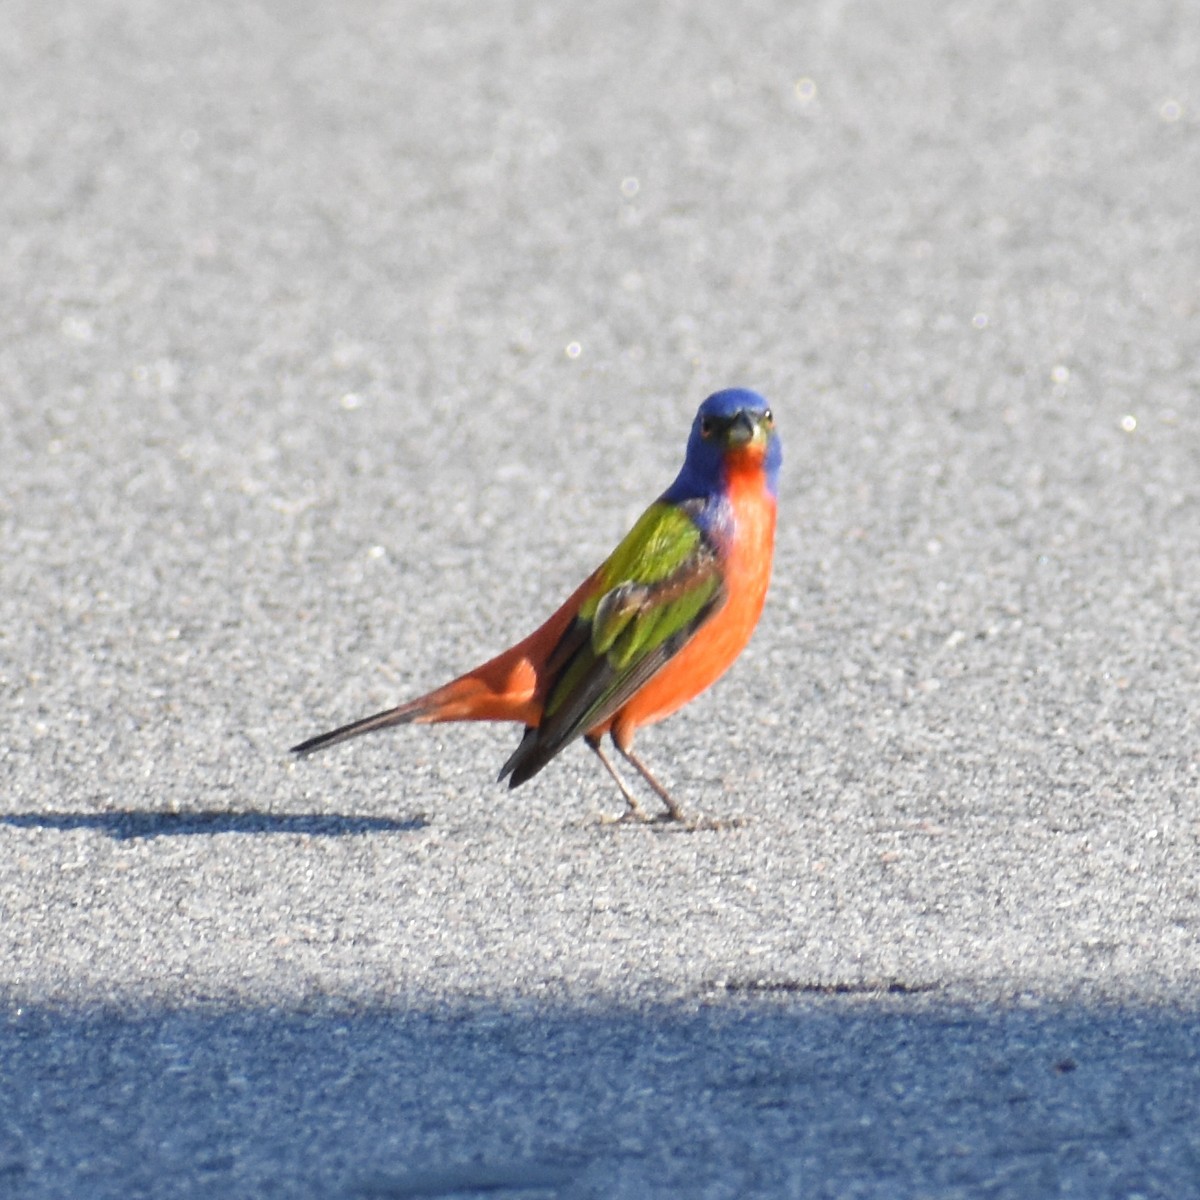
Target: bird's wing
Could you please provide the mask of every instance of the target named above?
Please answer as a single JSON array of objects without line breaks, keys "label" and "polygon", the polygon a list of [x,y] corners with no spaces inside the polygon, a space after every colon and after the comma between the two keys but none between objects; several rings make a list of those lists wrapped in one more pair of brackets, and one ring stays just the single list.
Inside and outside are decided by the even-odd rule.
[{"label": "bird's wing", "polygon": [[690,506],[659,503],[651,506],[598,572],[597,585],[545,664],[549,684],[539,727],[530,730],[501,773],[515,786],[534,775],[571,740],[609,718],[677,653],[725,598],[720,557],[690,514]]}]

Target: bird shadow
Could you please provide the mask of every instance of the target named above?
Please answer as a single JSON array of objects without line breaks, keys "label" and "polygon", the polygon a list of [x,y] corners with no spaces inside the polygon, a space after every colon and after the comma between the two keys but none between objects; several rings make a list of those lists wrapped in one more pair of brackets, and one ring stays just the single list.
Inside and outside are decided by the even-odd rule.
[{"label": "bird shadow", "polygon": [[49,829],[64,832],[82,829],[98,831],[117,841],[218,834],[299,835],[314,837],[342,837],[378,833],[414,832],[428,826],[428,818],[423,814],[394,818],[321,813],[278,814],[249,811],[201,810],[186,812],[158,812],[142,810],[116,810],[101,812],[35,812],[0,814],[0,824],[23,829]]}]

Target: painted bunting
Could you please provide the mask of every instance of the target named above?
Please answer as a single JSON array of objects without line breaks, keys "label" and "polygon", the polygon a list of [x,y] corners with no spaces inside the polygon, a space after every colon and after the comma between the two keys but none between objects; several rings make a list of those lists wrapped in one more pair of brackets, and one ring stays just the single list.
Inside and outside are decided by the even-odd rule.
[{"label": "painted bunting", "polygon": [[539,629],[503,653],[426,695],[310,739],[292,748],[301,755],[373,730],[401,724],[504,719],[524,724],[524,736],[499,773],[514,788],[534,776],[571,741],[582,736],[615,780],[628,805],[624,818],[649,818],[603,748],[604,733],[665,804],[664,820],[684,820],[679,804],[632,750],[636,730],[672,714],[719,678],[745,647],[763,609],[772,563],[781,445],[767,401],[751,390],[731,389],[712,394],[701,404],[691,429],[684,464],[673,484],[646,511],[612,553]]}]

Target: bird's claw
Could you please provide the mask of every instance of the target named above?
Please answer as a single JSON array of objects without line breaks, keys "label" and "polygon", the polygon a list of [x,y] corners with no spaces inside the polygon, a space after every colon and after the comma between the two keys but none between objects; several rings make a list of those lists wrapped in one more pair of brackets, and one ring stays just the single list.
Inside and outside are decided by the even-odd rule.
[{"label": "bird's claw", "polygon": [[725,819],[690,816],[679,810],[651,814],[639,805],[629,807],[618,816],[605,815],[600,818],[601,825],[632,825],[651,828],[663,832],[677,832],[720,831],[743,827],[748,823],[745,817],[736,817]]}]

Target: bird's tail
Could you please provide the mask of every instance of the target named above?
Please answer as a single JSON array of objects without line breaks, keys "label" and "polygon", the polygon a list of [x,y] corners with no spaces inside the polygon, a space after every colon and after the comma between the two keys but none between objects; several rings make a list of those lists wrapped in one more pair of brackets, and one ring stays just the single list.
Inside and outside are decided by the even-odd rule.
[{"label": "bird's tail", "polygon": [[293,747],[292,753],[304,755],[373,731],[397,725],[476,720],[536,721],[537,706],[534,701],[537,676],[528,660],[510,651],[438,689],[399,706],[360,719],[309,739]]},{"label": "bird's tail", "polygon": [[291,748],[293,753],[305,755],[372,731],[398,725],[474,720],[514,721],[535,727],[541,719],[544,668],[592,583],[593,575],[540,627],[521,642],[442,687],[399,706],[350,723],[307,740]]},{"label": "bird's tail", "polygon": [[292,753],[303,755],[328,747],[375,730],[413,722],[423,719],[427,721],[431,719],[422,707],[423,698],[358,720],[311,738],[291,748]]}]

